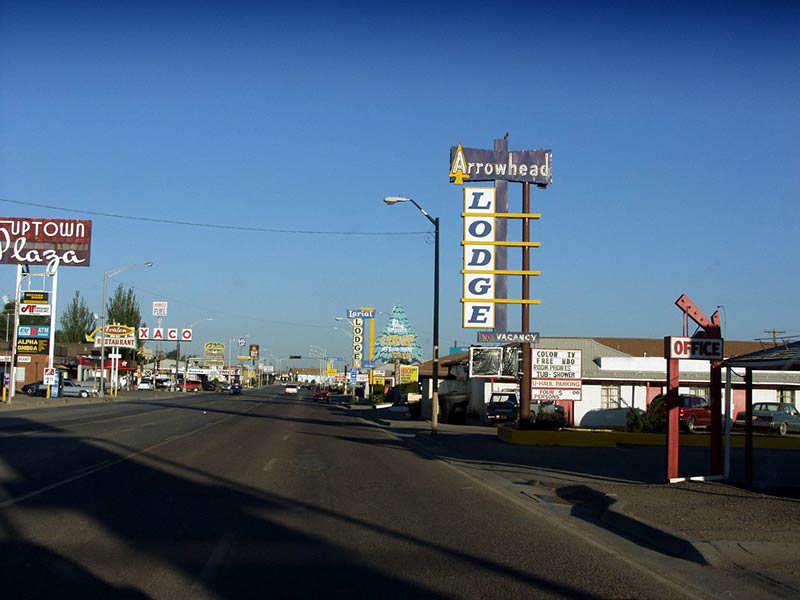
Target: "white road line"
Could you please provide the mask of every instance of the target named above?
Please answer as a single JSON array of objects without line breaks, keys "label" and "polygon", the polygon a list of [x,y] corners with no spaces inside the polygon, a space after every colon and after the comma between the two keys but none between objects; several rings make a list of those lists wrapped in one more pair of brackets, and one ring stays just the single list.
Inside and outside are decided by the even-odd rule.
[{"label": "white road line", "polygon": [[226,555],[234,537],[232,533],[228,532],[222,536],[213,551],[197,580],[192,584],[192,588],[196,589],[212,579],[219,565]]},{"label": "white road line", "polygon": [[282,441],[287,441],[289,439],[290,435],[289,434],[285,434],[287,435],[284,435],[282,439],[284,440]]},{"label": "white road line", "polygon": [[100,471],[107,469],[130,459],[150,452],[160,447],[190,436],[210,428],[223,422],[251,411],[259,406],[255,406],[241,413],[226,416],[218,421],[180,435],[175,436],[138,451],[130,453],[117,459],[103,462],[73,476],[38,489],[14,498],[10,498],[4,501],[0,502],[0,510],[7,508],[42,494],[86,477]]},{"label": "white road line", "polygon": [[277,460],[276,458],[271,458],[264,466],[262,470],[265,472],[270,470],[274,465]]}]

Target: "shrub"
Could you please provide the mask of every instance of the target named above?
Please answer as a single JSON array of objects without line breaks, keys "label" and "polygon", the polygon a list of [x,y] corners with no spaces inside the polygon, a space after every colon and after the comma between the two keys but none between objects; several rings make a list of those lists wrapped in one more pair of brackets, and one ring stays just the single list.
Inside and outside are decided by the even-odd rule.
[{"label": "shrub", "polygon": [[560,411],[540,410],[539,412],[532,416],[532,428],[542,430],[558,430],[565,426],[566,422],[564,413]]},{"label": "shrub", "polygon": [[665,417],[662,413],[654,412],[644,412],[636,410],[629,410],[627,414],[627,430],[631,432],[652,433],[660,433],[665,431]]}]

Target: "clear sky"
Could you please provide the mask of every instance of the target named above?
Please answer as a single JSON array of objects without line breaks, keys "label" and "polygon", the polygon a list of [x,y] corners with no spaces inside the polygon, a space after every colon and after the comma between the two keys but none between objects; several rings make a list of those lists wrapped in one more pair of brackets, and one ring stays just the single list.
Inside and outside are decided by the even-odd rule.
[{"label": "clear sky", "polygon": [[[430,358],[433,266],[432,226],[412,205],[385,206],[384,195],[410,195],[441,221],[441,347],[475,342],[475,331],[461,329],[461,189],[448,180],[450,146],[489,148],[508,131],[510,150],[553,149],[553,185],[533,192],[533,211],[543,213],[531,236],[543,246],[533,251],[532,266],[543,273],[532,284],[532,329],[546,336],[658,337],[682,334],[682,317],[674,301],[685,292],[708,314],[723,304],[728,339],[768,338],[767,329],[800,335],[797,254],[800,169],[800,5],[796,2],[394,2],[117,2],[2,0],[0,4],[0,216],[92,219],[92,266],[59,271],[59,301],[62,309],[77,290],[99,314],[104,272],[133,262],[154,261],[153,269],[131,268],[109,282],[134,288],[147,323],[153,325],[152,301],[170,302],[165,326],[184,327],[197,320],[192,351],[199,354],[202,343],[246,335],[267,355],[350,355],[348,334],[333,327],[346,309],[367,306],[386,312],[401,304]],[[0,265],[0,288],[13,295],[15,268]],[[510,184],[510,209],[521,210],[521,187]],[[510,311],[509,330],[519,330],[519,312]],[[511,268],[520,268],[518,250],[509,257]]]}]

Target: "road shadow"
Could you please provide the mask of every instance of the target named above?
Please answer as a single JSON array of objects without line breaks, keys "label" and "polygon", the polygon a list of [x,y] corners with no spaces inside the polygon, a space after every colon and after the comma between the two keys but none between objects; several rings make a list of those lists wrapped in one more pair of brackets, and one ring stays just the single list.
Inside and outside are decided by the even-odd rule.
[{"label": "road shadow", "polygon": [[[8,598],[48,598],[57,596],[102,598],[197,597],[206,593],[218,598],[402,598],[437,599],[447,597],[405,576],[402,563],[378,569],[346,545],[289,527],[280,522],[287,513],[322,519],[382,536],[410,547],[409,562],[414,565],[415,550],[459,562],[466,569],[563,597],[591,600],[596,597],[571,586],[448,545],[447,541],[425,538],[319,505],[244,485],[205,470],[167,459],[152,452],[140,457],[137,448],[122,446],[106,438],[85,438],[61,427],[41,428],[38,423],[35,435],[0,436],[0,454],[3,468],[0,489],[0,581]],[[179,575],[178,581],[191,582],[178,590],[158,587],[166,569]],[[131,573],[149,573],[145,565],[152,565],[159,578],[130,581]],[[299,418],[295,422],[340,426],[340,422]],[[362,439],[380,449],[382,444]]]}]

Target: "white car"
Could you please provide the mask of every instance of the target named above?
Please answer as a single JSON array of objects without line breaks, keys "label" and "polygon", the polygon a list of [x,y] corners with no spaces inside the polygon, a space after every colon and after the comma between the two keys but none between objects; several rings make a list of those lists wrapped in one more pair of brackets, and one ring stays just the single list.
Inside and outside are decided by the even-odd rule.
[{"label": "white car", "polygon": [[285,394],[298,394],[298,386],[294,384],[287,384],[284,390]]},{"label": "white car", "polygon": [[152,379],[148,378],[142,378],[137,385],[136,390],[153,390],[153,384]]}]

